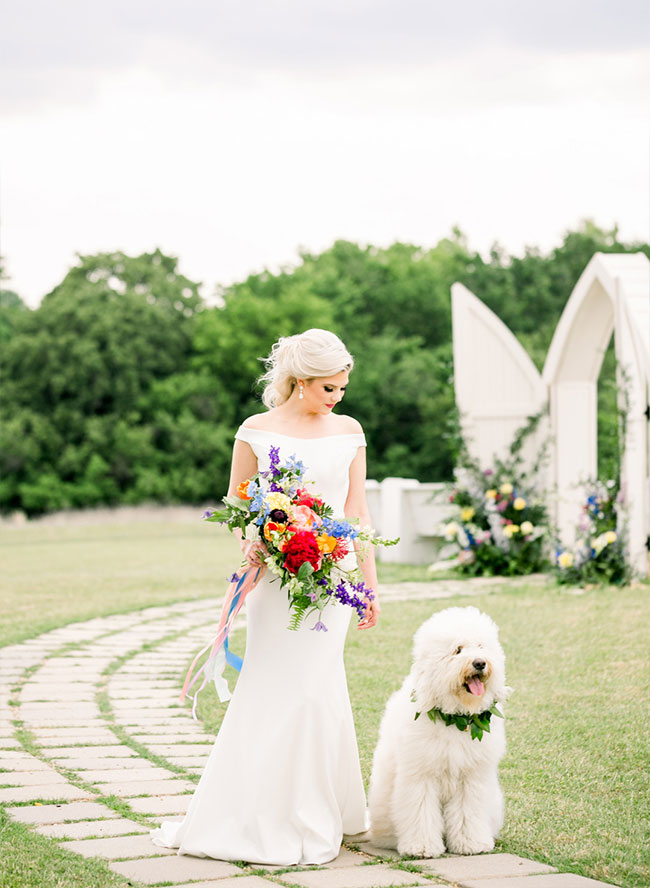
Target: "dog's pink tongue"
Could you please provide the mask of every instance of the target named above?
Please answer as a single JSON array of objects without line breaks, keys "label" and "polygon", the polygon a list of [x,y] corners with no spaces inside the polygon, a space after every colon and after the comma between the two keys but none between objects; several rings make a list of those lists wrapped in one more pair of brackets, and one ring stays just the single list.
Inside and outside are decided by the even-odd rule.
[{"label": "dog's pink tongue", "polygon": [[485,691],[484,685],[479,678],[475,676],[470,679],[467,683],[470,691],[473,695],[482,696]]}]

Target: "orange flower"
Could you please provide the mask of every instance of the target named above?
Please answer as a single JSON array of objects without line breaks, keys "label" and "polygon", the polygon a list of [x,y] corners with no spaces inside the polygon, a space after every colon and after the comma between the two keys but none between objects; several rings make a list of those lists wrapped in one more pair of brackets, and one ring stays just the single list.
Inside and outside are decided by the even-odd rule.
[{"label": "orange flower", "polygon": [[281,524],[272,521],[268,521],[264,528],[264,536],[267,540],[271,541],[271,533],[274,532],[283,533],[286,529],[286,524]]},{"label": "orange flower", "polygon": [[238,485],[237,490],[237,496],[242,499],[247,500],[252,499],[247,493],[247,489],[251,479],[246,479],[248,480],[243,481]]},{"label": "orange flower", "polygon": [[334,537],[326,534],[322,534],[317,536],[318,547],[321,552],[325,554],[331,554],[337,546],[338,540]]}]

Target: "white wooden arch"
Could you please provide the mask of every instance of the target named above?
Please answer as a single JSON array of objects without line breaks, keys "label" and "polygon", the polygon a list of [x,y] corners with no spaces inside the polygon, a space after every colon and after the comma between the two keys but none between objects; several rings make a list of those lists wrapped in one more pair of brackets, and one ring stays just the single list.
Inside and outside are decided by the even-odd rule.
[{"label": "white wooden arch", "polygon": [[[621,482],[627,505],[630,558],[635,569],[646,575],[648,568],[646,543],[650,530],[650,460],[647,409],[650,384],[650,262],[644,254],[596,254],[587,266],[569,298],[557,328],[541,376],[512,332],[479,300],[460,283],[452,286],[452,311],[456,399],[471,453],[487,468],[496,454],[505,452],[516,430],[532,415],[548,400],[550,404],[550,430],[553,443],[548,480],[549,504],[564,543],[572,543],[583,500],[582,482],[597,475],[597,383],[605,350],[614,329],[617,360],[624,371],[629,402],[629,414]],[[530,445],[536,449],[548,427]]]}]

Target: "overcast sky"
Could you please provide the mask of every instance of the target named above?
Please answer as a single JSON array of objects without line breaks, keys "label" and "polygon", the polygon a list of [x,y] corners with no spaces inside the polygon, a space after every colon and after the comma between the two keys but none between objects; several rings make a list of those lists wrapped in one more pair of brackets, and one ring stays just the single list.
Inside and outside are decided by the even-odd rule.
[{"label": "overcast sky", "polygon": [[13,287],[32,305],[61,280],[78,253],[120,250],[135,254],[158,247],[179,257],[181,272],[204,283],[204,294],[252,272],[294,263],[300,246],[319,251],[339,238],[386,245],[397,239],[431,246],[458,224],[475,248],[485,252],[496,239],[514,253],[531,243],[548,249],[585,216],[605,226],[617,223],[625,239],[648,239],[648,5],[646,0],[504,0],[452,2],[416,0],[266,0],[115,0],[99,4],[88,0],[5,0],[0,19],[0,247]]}]

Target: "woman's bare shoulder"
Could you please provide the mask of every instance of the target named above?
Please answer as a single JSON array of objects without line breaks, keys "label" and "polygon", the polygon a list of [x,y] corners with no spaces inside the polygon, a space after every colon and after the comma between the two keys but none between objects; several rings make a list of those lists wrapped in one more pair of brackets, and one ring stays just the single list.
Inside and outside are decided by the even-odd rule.
[{"label": "woman's bare shoulder", "polygon": [[346,415],[337,415],[337,425],[340,434],[363,434],[363,429],[358,420]]},{"label": "woman's bare shoulder", "polygon": [[241,423],[242,428],[264,430],[269,428],[268,418],[273,411],[264,411],[264,412],[250,416]]}]

